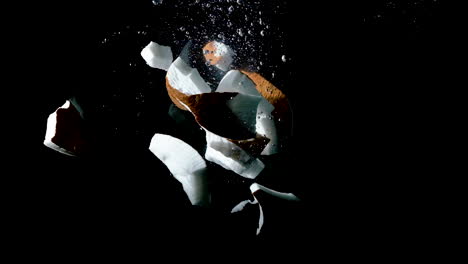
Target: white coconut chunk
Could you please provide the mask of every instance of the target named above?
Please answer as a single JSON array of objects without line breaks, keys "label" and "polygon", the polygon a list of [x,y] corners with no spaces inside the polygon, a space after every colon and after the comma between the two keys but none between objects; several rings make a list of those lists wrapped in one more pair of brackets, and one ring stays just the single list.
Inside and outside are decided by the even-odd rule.
[{"label": "white coconut chunk", "polygon": [[242,94],[238,94],[226,103],[228,107],[229,107],[231,111],[243,124],[249,131],[255,133],[256,129],[257,110],[260,100],[261,102],[262,97],[253,96],[249,95]]},{"label": "white coconut chunk", "polygon": [[155,42],[151,42],[141,51],[141,55],[146,62],[150,67],[159,69],[167,71],[169,68],[173,60],[173,54],[171,48],[168,46],[159,45],[159,44]]},{"label": "white coconut chunk", "polygon": [[237,70],[231,70],[226,74],[220,82],[217,88],[216,92],[235,92],[248,95],[261,97],[261,96],[257,89],[255,84],[244,74]]},{"label": "white coconut chunk", "polygon": [[44,145],[60,153],[70,156],[76,156],[76,153],[70,150],[68,150],[60,146],[53,142],[54,137],[58,134],[57,129],[58,124],[57,119],[58,121],[57,111],[60,109],[70,109],[70,107],[73,107],[70,102],[70,101],[67,100],[64,104],[51,114],[49,116],[47,120],[47,126],[46,131],[45,138],[43,142]]},{"label": "white coconut chunk", "polygon": [[255,179],[266,166],[257,158],[255,158],[238,146],[230,141],[211,132],[205,129],[206,132],[207,148],[205,155],[206,159],[219,165],[228,170],[230,170],[246,178]]},{"label": "white coconut chunk", "polygon": [[171,86],[181,92],[187,95],[191,95],[205,93],[209,93],[212,91],[208,85],[200,75],[197,69],[193,68],[188,65],[179,57],[171,64],[168,70],[167,74],[167,78]]},{"label": "white coconut chunk", "polygon": [[192,205],[199,205],[201,206],[210,204],[210,195],[208,191],[207,172],[206,174],[207,168],[206,163],[200,154],[188,144],[181,140],[171,136],[157,133],[152,138],[149,149],[154,154],[164,163],[172,174],[182,185]]},{"label": "white coconut chunk", "polygon": [[276,124],[275,118],[273,118],[272,113],[274,109],[274,106],[264,98],[258,103],[257,114],[257,118],[255,128],[256,126],[256,132],[261,135],[266,137],[270,140],[267,145],[262,152],[261,155],[270,155],[275,154],[279,152],[279,141],[277,133]]}]

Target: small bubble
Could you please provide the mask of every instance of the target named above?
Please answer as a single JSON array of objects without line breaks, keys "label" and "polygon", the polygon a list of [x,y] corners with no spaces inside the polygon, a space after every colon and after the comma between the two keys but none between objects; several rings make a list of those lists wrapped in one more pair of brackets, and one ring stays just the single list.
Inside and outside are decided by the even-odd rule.
[{"label": "small bubble", "polygon": [[184,28],[183,26],[178,29],[181,31],[185,31],[185,26]]},{"label": "small bubble", "polygon": [[242,0],[237,0],[237,4],[240,4],[238,5],[242,4]]},{"label": "small bubble", "polygon": [[205,64],[206,66],[210,66],[210,62],[208,61],[206,61]]},{"label": "small bubble", "polygon": [[252,35],[252,31],[250,30],[249,29],[247,33],[250,35]]},{"label": "small bubble", "polygon": [[222,34],[218,34],[218,38],[220,39],[224,39],[224,36]]},{"label": "small bubble", "polygon": [[261,60],[259,63],[262,67],[263,63]]},{"label": "small bubble", "polygon": [[288,61],[287,60],[286,55],[282,55],[281,60],[284,62]]},{"label": "small bubble", "polygon": [[261,30],[260,33],[261,36],[265,36],[265,31],[263,30]]},{"label": "small bubble", "polygon": [[229,27],[233,26],[232,25],[232,24],[229,20],[227,23],[228,28]]},{"label": "small bubble", "polygon": [[157,5],[162,4],[163,0],[154,0],[152,1],[153,5]]},{"label": "small bubble", "polygon": [[228,9],[228,10],[230,13],[234,11],[234,7],[232,6],[231,5]]},{"label": "small bubble", "polygon": [[242,31],[243,30],[239,28],[237,31],[238,35],[242,37],[244,35]]}]

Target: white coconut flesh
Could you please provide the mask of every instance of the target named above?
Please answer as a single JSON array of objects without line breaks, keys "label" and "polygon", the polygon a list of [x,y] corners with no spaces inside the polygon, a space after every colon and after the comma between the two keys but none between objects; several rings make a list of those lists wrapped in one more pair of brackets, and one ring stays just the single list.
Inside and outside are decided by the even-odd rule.
[{"label": "white coconut flesh", "polygon": [[53,142],[54,137],[57,135],[57,127],[58,125],[57,112],[59,109],[63,109],[67,110],[74,106],[67,100],[64,104],[51,114],[49,116],[47,120],[47,125],[45,137],[43,144],[51,149],[63,154],[70,156],[76,156],[76,153],[71,150],[68,150],[60,146]]},{"label": "white coconut flesh", "polygon": [[192,205],[196,205],[205,206],[210,204],[210,194],[208,190],[207,173],[207,169],[206,162],[198,152],[185,142],[172,136],[156,133],[152,138],[149,149],[155,156],[163,162],[175,178],[180,182]]},{"label": "white coconut flesh", "polygon": [[235,92],[247,95],[262,97],[256,89],[256,85],[244,74],[237,70],[232,70],[227,72],[220,82],[215,92]]},{"label": "white coconut flesh", "polygon": [[208,85],[200,75],[197,69],[193,68],[188,65],[179,57],[171,64],[169,68],[166,76],[169,83],[173,88],[184,94],[188,95],[192,95],[204,93],[209,93],[212,91]]},{"label": "white coconut flesh", "polygon": [[258,106],[256,116],[257,117],[255,125],[257,134],[264,136],[270,140],[260,155],[271,155],[275,154],[279,152],[279,141],[277,133],[276,123],[276,119],[272,115],[273,109],[274,111],[274,106],[270,103],[264,98],[262,98]]},{"label": "white coconut flesh", "polygon": [[173,59],[173,54],[171,48],[168,46],[159,45],[158,43],[154,42],[150,42],[141,52],[141,56],[150,67],[159,69],[167,71],[172,63]]},{"label": "white coconut flesh", "polygon": [[237,145],[228,140],[213,133],[205,129],[206,133],[207,149],[205,155],[206,159],[219,165],[228,170],[233,171],[239,175],[251,179],[255,179],[265,167],[262,161],[254,157]]},{"label": "white coconut flesh", "polygon": [[264,224],[264,214],[262,206],[260,202],[255,195],[257,192],[262,191],[267,194],[280,199],[291,201],[301,201],[298,197],[291,193],[285,193],[276,191],[266,187],[257,183],[253,183],[250,187],[251,192],[254,199],[254,201],[246,200],[241,202],[232,209],[230,213],[235,213],[239,212],[243,210],[247,204],[251,204],[255,205],[258,204],[259,210],[259,221],[257,229],[256,234],[259,235]]}]

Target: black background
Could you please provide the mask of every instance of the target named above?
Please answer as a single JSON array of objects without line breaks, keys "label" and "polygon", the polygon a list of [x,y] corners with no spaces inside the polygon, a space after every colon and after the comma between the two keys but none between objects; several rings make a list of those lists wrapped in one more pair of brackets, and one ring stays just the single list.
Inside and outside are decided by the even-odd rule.
[{"label": "black background", "polygon": [[[417,172],[418,157],[425,135],[417,128],[426,118],[418,106],[432,90],[426,88],[438,81],[441,43],[444,39],[437,4],[421,1],[419,6],[411,7],[400,5],[395,9],[386,8],[387,1],[344,3],[333,1],[311,3],[310,8],[294,3],[287,3],[287,16],[278,16],[278,21],[287,33],[287,45],[292,52],[284,76],[289,76],[287,92],[294,112],[294,124],[291,148],[285,157],[279,157],[285,162],[270,184],[298,194],[304,201],[299,205],[275,208],[276,219],[260,238],[256,238],[246,231],[251,223],[256,221],[254,211],[243,217],[228,217],[221,211],[192,208],[179,188],[160,162],[146,150],[148,141],[155,132],[177,131],[165,126],[171,122],[166,115],[169,102],[164,93],[155,90],[152,81],[163,76],[142,70],[144,65],[138,54],[142,47],[159,36],[149,34],[141,36],[135,33],[147,25],[162,26],[150,18],[157,14],[150,1],[134,3],[100,1],[92,4],[81,2],[49,6],[41,4],[29,19],[21,35],[34,47],[36,67],[28,68],[21,83],[32,88],[28,95],[33,101],[24,112],[20,132],[29,152],[14,153],[21,159],[18,188],[12,200],[21,202],[15,209],[19,224],[17,240],[25,242],[46,256],[58,251],[72,257],[92,252],[109,252],[130,247],[152,250],[161,248],[160,243],[172,247],[196,245],[209,248],[219,246],[228,253],[243,243],[248,244],[248,251],[255,251],[255,245],[269,245],[269,255],[294,255],[305,253],[334,257],[369,256],[370,251],[383,258],[405,251],[421,239],[425,221],[415,216],[426,209],[424,203],[414,192],[419,179]],[[80,94],[91,105],[106,102],[112,106],[112,112],[99,115],[95,122],[104,150],[91,159],[69,159],[42,146],[47,116],[72,95]],[[134,98],[142,93],[146,104],[136,104]],[[279,240],[283,237],[293,241],[288,248]],[[101,45],[105,38],[114,39],[109,45]],[[120,131],[110,131],[117,125]],[[122,36],[111,37],[116,32]]]}]

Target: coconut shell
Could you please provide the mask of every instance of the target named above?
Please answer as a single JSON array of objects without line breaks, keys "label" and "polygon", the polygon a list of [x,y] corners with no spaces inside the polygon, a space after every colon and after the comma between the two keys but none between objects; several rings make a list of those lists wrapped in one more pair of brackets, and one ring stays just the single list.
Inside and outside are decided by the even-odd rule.
[{"label": "coconut shell", "polygon": [[273,115],[278,118],[285,118],[289,119],[290,113],[290,109],[289,102],[285,94],[278,88],[258,73],[245,71],[246,70],[241,70],[241,72],[248,76],[255,84],[258,91],[264,98],[272,104],[275,108],[273,112]]},{"label": "coconut shell", "polygon": [[241,70],[239,70],[250,78],[255,84],[258,91],[266,100],[272,104],[275,108],[272,113],[272,117],[273,116],[277,122],[277,126],[280,137],[290,136],[291,132],[292,122],[292,114],[288,99],[284,93],[278,88],[258,73]]},{"label": "coconut shell", "polygon": [[181,102],[185,102],[187,101],[189,96],[179,91],[171,86],[169,82],[167,76],[166,79],[166,86],[168,94],[172,102],[180,109],[186,111],[190,111],[185,106],[180,103]]}]

